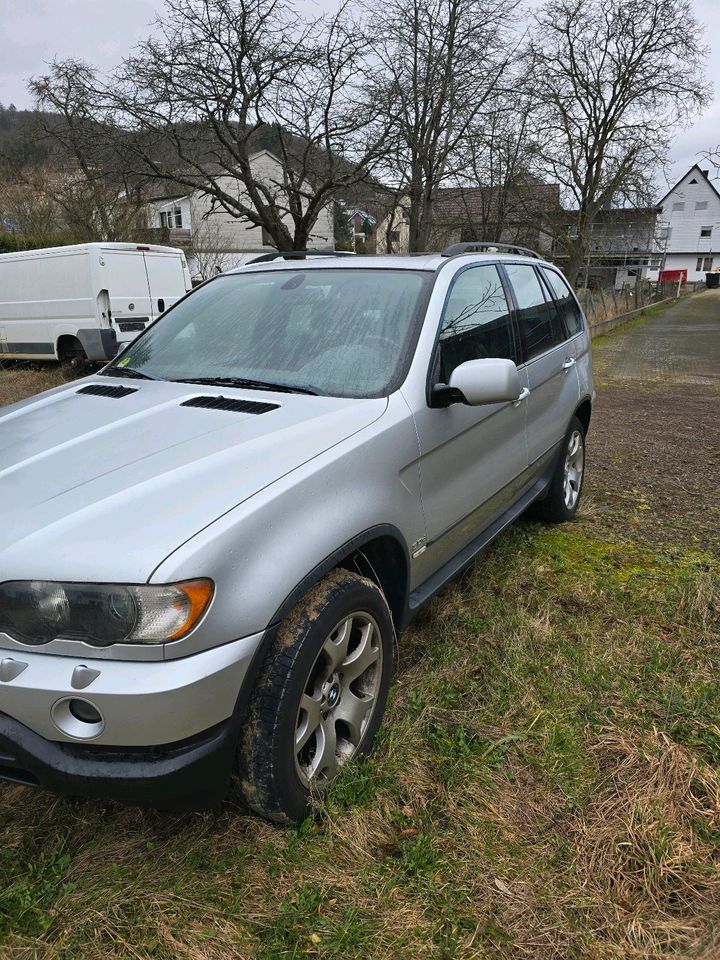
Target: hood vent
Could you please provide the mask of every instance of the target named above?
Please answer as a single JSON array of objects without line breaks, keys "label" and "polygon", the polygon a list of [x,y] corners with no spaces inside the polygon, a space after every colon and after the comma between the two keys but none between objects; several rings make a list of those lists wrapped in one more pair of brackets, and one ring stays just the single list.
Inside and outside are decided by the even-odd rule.
[{"label": "hood vent", "polygon": [[109,398],[118,399],[133,393],[137,392],[137,388],[132,388],[120,386],[99,384],[90,384],[76,391],[79,394],[99,396]]},{"label": "hood vent", "polygon": [[180,406],[195,407],[258,415],[280,408],[278,404],[240,399],[229,398],[219,395],[203,395],[194,397],[182,402]]}]

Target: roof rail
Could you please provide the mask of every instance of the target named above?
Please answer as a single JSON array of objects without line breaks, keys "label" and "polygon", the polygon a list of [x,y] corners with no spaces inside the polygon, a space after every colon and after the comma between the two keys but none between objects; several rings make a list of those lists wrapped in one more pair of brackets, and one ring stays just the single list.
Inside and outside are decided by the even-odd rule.
[{"label": "roof rail", "polygon": [[349,251],[316,251],[309,250],[305,251],[276,251],[271,253],[261,254],[251,260],[248,261],[247,265],[256,264],[273,261],[279,259],[287,259],[285,260],[298,259],[303,260],[309,257],[333,257],[352,256],[356,255]]},{"label": "roof rail", "polygon": [[463,242],[451,244],[443,250],[441,255],[445,257],[453,257],[474,250],[478,250],[488,252],[503,252],[529,256],[538,259],[543,259],[536,251],[513,244],[500,243],[496,242],[482,242],[474,241],[472,242]]}]

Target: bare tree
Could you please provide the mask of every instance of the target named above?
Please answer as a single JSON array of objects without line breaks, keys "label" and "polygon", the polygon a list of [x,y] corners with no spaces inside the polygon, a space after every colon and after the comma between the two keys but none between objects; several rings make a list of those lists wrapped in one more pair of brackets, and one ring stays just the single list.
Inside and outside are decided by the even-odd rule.
[{"label": "bare tree", "polygon": [[[93,84],[94,76],[88,67],[79,61],[71,60],[53,65],[45,76],[32,79],[29,86],[39,108],[35,123],[28,131],[30,135],[46,143],[56,165],[55,175],[48,179],[48,189],[69,234],[79,241],[136,239],[142,226],[141,195],[138,187],[117,164],[119,141],[118,131],[104,119]],[[37,175],[33,167],[23,164],[16,169],[16,175],[30,184]]]},{"label": "bare tree", "polygon": [[28,168],[20,175],[14,164],[0,163],[0,212],[12,225],[13,232],[19,237],[31,241],[32,246],[45,240],[49,246],[59,238],[61,233],[58,215],[59,211],[52,197],[55,187],[53,179],[56,175],[50,166],[38,164]]},{"label": "bare tree", "polygon": [[384,105],[383,114],[393,121],[384,166],[388,178],[396,182],[408,200],[409,248],[412,252],[425,249],[432,234],[434,201],[439,187],[458,171],[459,150],[472,127],[497,92],[503,88],[505,74],[517,51],[517,42],[512,42],[508,29],[517,0],[368,0],[367,12],[376,67],[369,84],[369,94],[373,103]]},{"label": "bare tree", "polygon": [[526,58],[521,56],[504,78],[505,91],[496,95],[476,123],[472,125],[459,149],[458,173],[453,179],[453,191],[446,194],[455,213],[454,228],[460,227],[464,237],[470,240],[521,243],[535,242],[545,225],[545,220],[553,205],[549,200],[553,189],[540,183],[536,169],[536,156],[538,149],[538,135],[535,117],[537,102],[535,91],[525,82]]},{"label": "bare tree", "polygon": [[702,152],[701,155],[704,160],[714,166],[716,170],[720,173],[720,143],[714,147]]},{"label": "bare tree", "polygon": [[193,279],[207,280],[228,269],[234,265],[234,259],[226,237],[216,218],[201,218],[198,224],[193,226],[191,248],[188,254],[188,259],[193,269]]},{"label": "bare tree", "polygon": [[540,102],[538,121],[543,131],[542,170],[561,185],[565,200],[576,207],[560,236],[568,252],[568,276],[574,283],[589,249],[592,227],[599,210],[614,202],[641,205],[653,194],[652,177],[666,161],[673,131],[707,101],[701,75],[706,51],[698,39],[700,32],[689,0],[546,0],[536,15],[533,33],[534,82]]},{"label": "bare tree", "polygon": [[[336,14],[308,25],[282,0],[165,0],[164,13],[156,22],[153,37],[143,42],[106,84],[90,68],[82,67],[82,85],[92,118],[109,130],[121,167],[138,180],[160,179],[205,192],[214,208],[266,230],[278,249],[306,249],[318,218],[339,190],[366,179],[386,143],[381,124],[376,124],[374,141],[366,138],[369,107],[358,92],[366,41],[343,5]],[[80,78],[77,63],[55,63],[49,77],[35,82],[45,90],[45,99],[58,98],[70,77]],[[263,148],[275,153],[281,161],[279,174],[258,167],[251,158]]]}]

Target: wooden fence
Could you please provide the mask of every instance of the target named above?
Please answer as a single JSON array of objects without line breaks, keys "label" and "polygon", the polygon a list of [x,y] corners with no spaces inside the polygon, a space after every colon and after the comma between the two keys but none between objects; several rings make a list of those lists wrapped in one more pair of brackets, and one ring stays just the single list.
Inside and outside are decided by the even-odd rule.
[{"label": "wooden fence", "polygon": [[609,321],[621,316],[635,312],[643,308],[678,295],[678,283],[641,283],[632,288],[628,287],[620,291],[612,289],[579,289],[577,294],[590,326],[604,325]]}]

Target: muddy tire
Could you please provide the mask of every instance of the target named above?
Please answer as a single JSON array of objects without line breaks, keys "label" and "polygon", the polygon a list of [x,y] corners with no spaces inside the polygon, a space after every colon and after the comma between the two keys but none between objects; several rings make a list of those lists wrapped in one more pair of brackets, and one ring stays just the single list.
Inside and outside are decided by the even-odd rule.
[{"label": "muddy tire", "polygon": [[390,612],[382,591],[370,580],[346,570],[335,570],[312,588],[284,620],[261,668],[240,740],[238,763],[240,786],[246,801],[253,811],[277,823],[300,822],[311,812],[313,795],[321,793],[347,760],[365,756],[382,721],[392,670],[394,631]]},{"label": "muddy tire", "polygon": [[572,520],[577,512],[581,496],[585,465],[585,433],[583,425],[578,418],[573,417],[566,433],[561,452],[546,497],[533,505],[532,514],[543,521],[550,523],[560,523]]},{"label": "muddy tire", "polygon": [[90,368],[89,361],[83,357],[73,357],[61,361],[60,368],[61,378],[66,382],[70,382],[88,373]]},{"label": "muddy tire", "polygon": [[58,343],[58,357],[60,361],[60,368],[61,376],[64,381],[71,381],[87,373],[89,366],[89,361],[81,343],[76,337],[62,336]]}]

